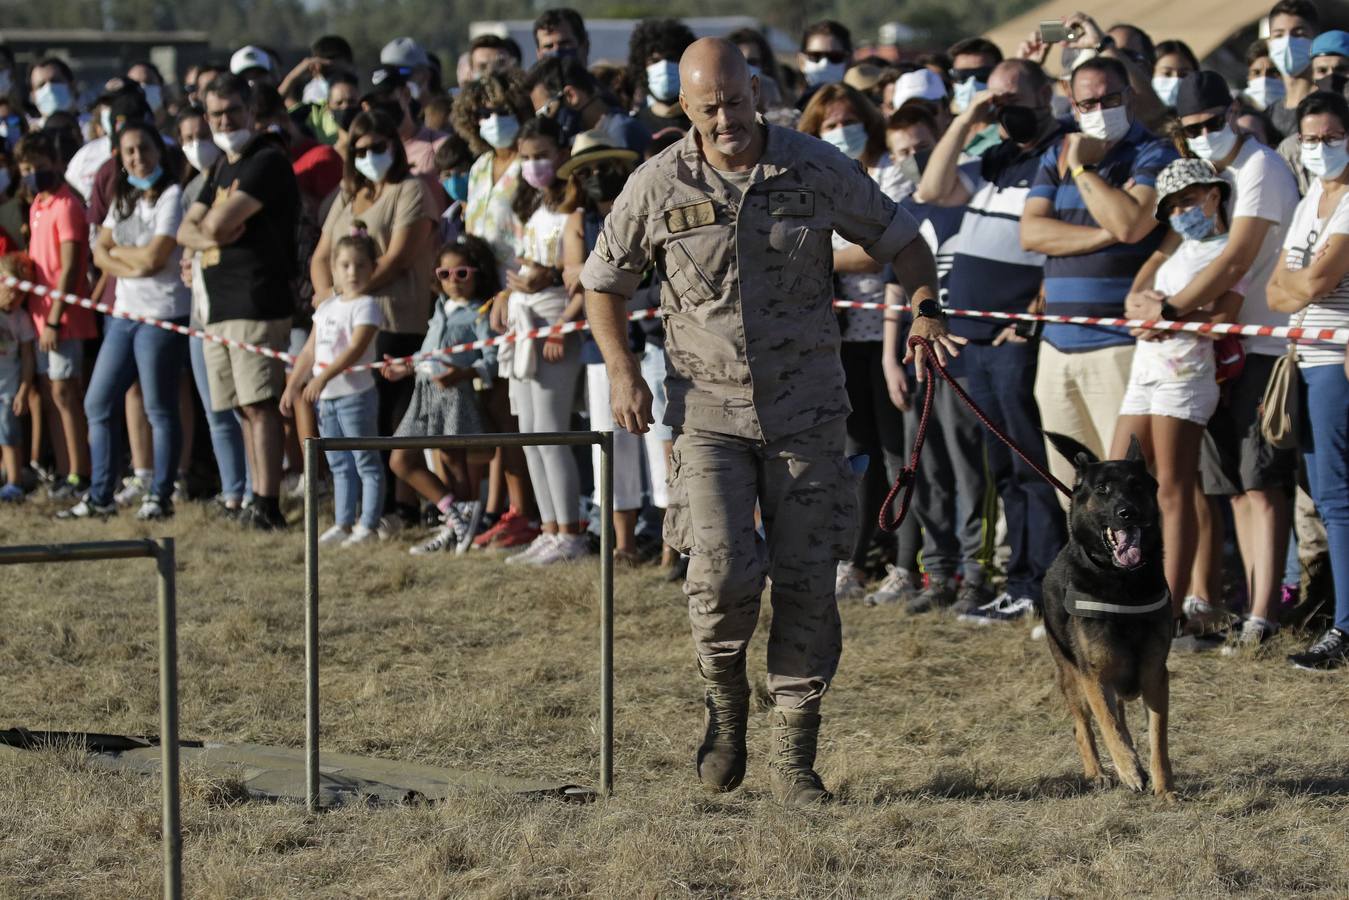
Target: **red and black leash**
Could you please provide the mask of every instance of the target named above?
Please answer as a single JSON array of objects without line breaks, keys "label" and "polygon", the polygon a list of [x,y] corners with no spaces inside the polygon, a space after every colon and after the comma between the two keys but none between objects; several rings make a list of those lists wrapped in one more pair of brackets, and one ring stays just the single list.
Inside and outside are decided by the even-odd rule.
[{"label": "red and black leash", "polygon": [[[934,373],[940,376],[971,410],[983,425],[1014,452],[1039,475],[1063,494],[1071,497],[1072,491],[1032,458],[988,418],[944,366],[938,363],[930,342],[923,337],[911,336],[908,343],[911,348],[918,348],[923,351],[920,364],[927,368],[922,411],[908,465],[901,470],[882,507],[878,526],[887,533],[896,530],[908,514],[916,484],[917,470],[931,414],[935,385]],[[889,510],[902,491],[899,507],[893,519],[889,517]]]}]

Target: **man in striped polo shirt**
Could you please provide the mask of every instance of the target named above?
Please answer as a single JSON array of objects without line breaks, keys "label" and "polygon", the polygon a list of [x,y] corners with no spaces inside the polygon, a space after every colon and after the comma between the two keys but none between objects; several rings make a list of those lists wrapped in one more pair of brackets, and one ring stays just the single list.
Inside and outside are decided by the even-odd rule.
[{"label": "man in striped polo shirt", "polygon": [[[1120,317],[1135,274],[1158,246],[1163,235],[1154,216],[1156,176],[1178,153],[1134,119],[1127,70],[1116,59],[1097,57],[1078,65],[1071,77],[1070,94],[1080,131],[1045,151],[1021,221],[1022,247],[1045,254],[1044,283],[1045,311],[1051,314]],[[1074,438],[1105,459],[1132,366],[1133,340],[1123,329],[1051,324],[1045,327],[1034,388],[1044,429]],[[1056,453],[1048,453],[1051,470],[1061,481],[1073,482],[1073,465]]]},{"label": "man in striped polo shirt", "polygon": [[[956,242],[948,296],[952,308],[1017,313],[1029,311],[1040,293],[1045,256],[1022,248],[1019,221],[1045,150],[1059,142],[1067,129],[1051,115],[1052,82],[1036,62],[1013,58],[993,68],[987,87],[955,121],[933,153],[918,189],[918,198],[935,205],[966,207]],[[1054,489],[991,433],[980,429],[991,475],[1002,500],[1010,548],[1005,591],[988,604],[962,614],[962,620],[983,623],[1016,621],[1033,610],[1045,573],[1066,540],[1063,520]],[[968,391],[993,421],[1043,465],[1046,459],[1034,389],[1038,342],[995,320],[953,318],[949,328],[970,340],[961,355]],[[961,149],[971,134],[995,124],[1003,139],[977,160],[962,163]]]}]

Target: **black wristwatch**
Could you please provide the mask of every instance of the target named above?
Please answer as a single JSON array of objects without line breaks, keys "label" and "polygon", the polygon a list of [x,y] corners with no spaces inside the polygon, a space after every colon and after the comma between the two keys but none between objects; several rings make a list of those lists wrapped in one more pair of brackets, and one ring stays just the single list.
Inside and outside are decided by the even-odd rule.
[{"label": "black wristwatch", "polygon": [[945,316],[940,303],[934,298],[928,297],[918,303],[917,310],[917,315],[920,317],[943,319]]},{"label": "black wristwatch", "polygon": [[1168,321],[1174,321],[1178,319],[1180,314],[1176,308],[1167,301],[1163,300],[1161,303],[1161,319]]},{"label": "black wristwatch", "polygon": [[1114,38],[1107,34],[1102,37],[1102,40],[1098,43],[1094,49],[1098,54],[1117,46]]}]

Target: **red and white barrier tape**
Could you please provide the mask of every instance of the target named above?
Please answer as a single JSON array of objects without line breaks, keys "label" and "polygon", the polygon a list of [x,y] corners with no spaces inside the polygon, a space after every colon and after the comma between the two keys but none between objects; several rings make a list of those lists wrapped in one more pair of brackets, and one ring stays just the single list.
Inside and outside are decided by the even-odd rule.
[{"label": "red and white barrier tape", "polygon": [[[948,315],[1010,322],[1025,321],[1058,324],[1133,328],[1190,333],[1271,337],[1293,341],[1349,344],[1349,328],[1314,329],[1285,326],[1268,326],[1144,320],[1119,318],[995,312],[949,309]],[[37,295],[46,295],[83,308],[255,353],[290,364],[296,360],[292,354],[245,342],[237,341],[204,331],[155,318],[121,311],[102,303],[6,275],[0,275],[0,283]],[[483,340],[464,343],[402,357],[353,366],[348,371],[354,372],[379,370],[392,363],[415,365],[419,361],[528,340],[589,330],[585,319],[506,334]],[[909,311],[909,307],[856,301],[834,301],[834,308],[851,309]],[[659,309],[647,309],[630,313],[629,320],[634,321],[659,317]]]}]

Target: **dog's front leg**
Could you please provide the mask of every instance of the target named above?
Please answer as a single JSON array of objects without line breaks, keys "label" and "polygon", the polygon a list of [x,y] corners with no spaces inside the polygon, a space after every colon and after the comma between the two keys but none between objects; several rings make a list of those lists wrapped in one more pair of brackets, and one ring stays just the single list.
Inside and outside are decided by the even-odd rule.
[{"label": "dog's front leg", "polygon": [[1113,689],[1106,694],[1107,690],[1095,673],[1083,674],[1079,679],[1079,687],[1097,722],[1121,783],[1135,791],[1141,792],[1146,788],[1148,779],[1130,739],[1118,717],[1119,709]]},{"label": "dog's front leg", "polygon": [[1169,755],[1167,731],[1169,714],[1169,673],[1164,663],[1158,666],[1148,667],[1143,676],[1140,685],[1143,700],[1149,712],[1150,765],[1154,794],[1172,803],[1176,799],[1173,789],[1173,777]]}]

